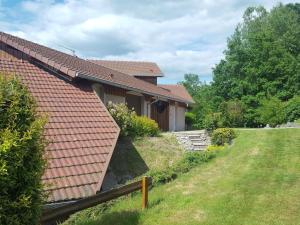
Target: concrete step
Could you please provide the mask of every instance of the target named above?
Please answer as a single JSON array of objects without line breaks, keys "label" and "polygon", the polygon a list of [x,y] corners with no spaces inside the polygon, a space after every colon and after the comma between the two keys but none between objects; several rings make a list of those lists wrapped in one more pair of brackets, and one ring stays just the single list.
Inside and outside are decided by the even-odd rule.
[{"label": "concrete step", "polygon": [[203,137],[202,138],[192,139],[189,140],[192,142],[199,142],[207,140],[207,138]]},{"label": "concrete step", "polygon": [[188,135],[189,139],[197,139],[202,137],[205,135],[200,134],[202,135],[198,134],[194,134],[196,135]]},{"label": "concrete step", "polygon": [[194,147],[195,146],[199,147],[203,146],[205,147],[208,145],[202,142],[199,143],[195,142],[197,143],[192,143]]},{"label": "concrete step", "polygon": [[207,149],[205,148],[194,148],[193,151],[205,151]]},{"label": "concrete step", "polygon": [[210,143],[210,139],[207,134],[208,133],[203,130],[199,130],[201,131],[196,131],[178,132],[174,132],[174,134],[181,145],[187,150],[194,151],[198,151],[205,150]]}]

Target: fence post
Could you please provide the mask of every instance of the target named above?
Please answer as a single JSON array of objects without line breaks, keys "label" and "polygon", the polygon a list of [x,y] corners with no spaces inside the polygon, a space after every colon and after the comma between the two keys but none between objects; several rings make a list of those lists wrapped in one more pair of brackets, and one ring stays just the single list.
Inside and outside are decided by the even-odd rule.
[{"label": "fence post", "polygon": [[147,208],[148,202],[148,177],[143,177],[142,180],[142,209],[143,209]]}]

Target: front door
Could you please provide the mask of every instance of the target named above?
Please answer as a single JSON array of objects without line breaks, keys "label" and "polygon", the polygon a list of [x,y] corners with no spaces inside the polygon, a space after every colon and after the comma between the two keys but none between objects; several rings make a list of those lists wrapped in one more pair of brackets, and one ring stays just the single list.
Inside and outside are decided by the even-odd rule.
[{"label": "front door", "polygon": [[168,131],[169,129],[169,103],[167,102],[161,101],[157,101],[151,105],[151,119],[155,120],[158,124],[161,130],[164,131]]}]

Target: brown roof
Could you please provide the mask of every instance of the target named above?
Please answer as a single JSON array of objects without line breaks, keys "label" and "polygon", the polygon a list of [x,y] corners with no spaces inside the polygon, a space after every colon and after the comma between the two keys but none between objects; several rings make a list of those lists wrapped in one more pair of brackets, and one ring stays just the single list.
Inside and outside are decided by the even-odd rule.
[{"label": "brown roof", "polygon": [[102,60],[88,60],[95,63],[120,72],[123,73],[133,76],[143,76],[158,77],[162,77],[163,75],[162,71],[160,69],[156,63],[151,62],[147,62],[127,61],[122,61]]},{"label": "brown roof", "polygon": [[194,101],[193,99],[188,92],[184,86],[179,84],[171,85],[173,84],[159,84],[161,85],[157,85],[160,87],[168,90],[173,94],[178,96],[183,99],[184,99],[189,102],[192,103],[194,103]]},{"label": "brown roof", "polygon": [[71,79],[78,77],[90,80],[94,80],[103,83],[123,88],[129,90],[135,91],[154,96],[182,102],[186,102],[186,99],[181,99],[179,96],[175,95],[168,91],[158,87],[157,86],[141,80],[129,75],[120,72],[88,61],[74,56],[69,55],[47,47],[23,39],[1,32],[0,33],[0,40],[10,46],[23,52],[31,57],[40,61],[45,64],[50,66],[56,70],[65,74]]},{"label": "brown roof", "polygon": [[[100,189],[105,174],[119,133],[119,129],[101,101],[94,93],[90,85],[86,82],[76,83],[62,79],[54,74],[43,69],[27,60],[29,58],[24,56],[18,51],[9,48],[0,42],[0,70],[2,74],[16,74],[28,88],[37,101],[39,111],[48,115],[48,122],[45,129],[45,135],[49,143],[46,149],[47,150],[48,166],[43,177],[43,182],[47,184],[46,190],[51,192],[48,201],[53,202],[81,198],[93,195]],[[22,56],[22,60],[14,56]]]}]

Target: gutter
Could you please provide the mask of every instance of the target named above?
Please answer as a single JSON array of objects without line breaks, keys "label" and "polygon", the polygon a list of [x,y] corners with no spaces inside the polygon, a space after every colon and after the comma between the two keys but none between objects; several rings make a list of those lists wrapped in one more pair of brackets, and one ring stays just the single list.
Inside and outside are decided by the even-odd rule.
[{"label": "gutter", "polygon": [[163,95],[155,94],[151,92],[140,90],[142,89],[135,88],[125,85],[118,84],[113,82],[98,78],[90,75],[86,75],[78,73],[76,76],[77,77],[81,78],[98,82],[106,84],[117,87],[129,90],[131,91],[140,92],[153,96],[159,97],[163,99],[167,99],[166,98],[174,101],[181,102],[188,104],[189,103],[181,99],[165,96]]}]

